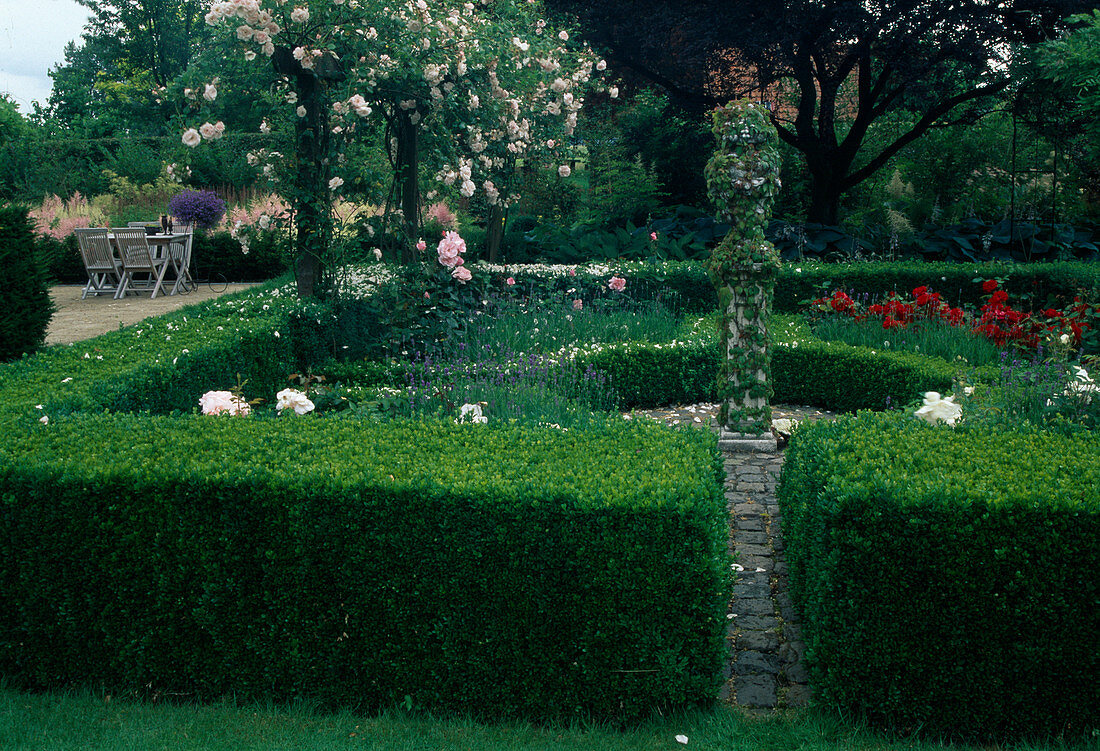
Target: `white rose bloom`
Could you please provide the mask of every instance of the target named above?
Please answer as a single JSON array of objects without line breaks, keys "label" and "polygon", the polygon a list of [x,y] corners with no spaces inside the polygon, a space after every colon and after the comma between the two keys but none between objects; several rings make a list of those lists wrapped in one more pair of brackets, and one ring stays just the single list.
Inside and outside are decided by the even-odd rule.
[{"label": "white rose bloom", "polygon": [[313,402],[302,392],[292,389],[286,389],[277,393],[277,400],[276,409],[280,414],[287,409],[291,409],[296,415],[304,415],[314,410],[315,406]]},{"label": "white rose bloom", "polygon": [[955,404],[953,395],[944,398],[937,392],[926,392],[923,401],[923,405],[913,414],[931,424],[943,422],[949,425],[954,425],[961,415],[962,410],[960,405]]},{"label": "white rose bloom", "polygon": [[488,423],[487,417],[483,415],[482,409],[480,403],[475,404],[467,403],[461,406],[459,416],[456,420],[456,422]]},{"label": "white rose bloom", "polygon": [[201,142],[201,137],[199,131],[193,128],[189,128],[182,134],[182,142],[187,146],[194,148]]}]

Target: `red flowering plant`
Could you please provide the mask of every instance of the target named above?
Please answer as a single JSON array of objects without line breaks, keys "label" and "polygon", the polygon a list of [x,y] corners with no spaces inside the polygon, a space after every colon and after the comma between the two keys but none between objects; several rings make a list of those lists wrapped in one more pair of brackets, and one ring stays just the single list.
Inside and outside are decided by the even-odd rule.
[{"label": "red flowering plant", "polygon": [[979,279],[986,301],[977,312],[972,314],[943,300],[941,294],[924,285],[916,287],[908,297],[892,291],[882,300],[863,307],[852,294],[840,291],[809,301],[807,310],[816,321],[835,319],[878,323],[883,330],[908,331],[936,323],[949,327],[967,330],[991,343],[1000,349],[1012,348],[1034,351],[1042,344],[1046,352],[1058,355],[1058,359],[1070,359],[1073,355],[1094,356],[1100,353],[1100,304],[1085,301],[1080,295],[1064,311],[1051,308],[1033,313],[1026,312],[1011,304],[1002,279]]}]

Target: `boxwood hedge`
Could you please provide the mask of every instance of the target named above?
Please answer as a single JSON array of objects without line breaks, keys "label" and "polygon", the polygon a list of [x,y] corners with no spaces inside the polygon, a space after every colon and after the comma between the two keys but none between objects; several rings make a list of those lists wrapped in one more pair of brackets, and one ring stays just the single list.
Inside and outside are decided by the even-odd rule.
[{"label": "boxwood hedge", "polygon": [[790,442],[778,491],[793,593],[801,613],[811,679],[820,701],[896,729],[975,737],[1080,732],[1095,726],[1100,713],[1100,524],[1100,441],[1093,435],[1005,434],[932,427],[902,414],[867,414],[800,428]]},{"label": "boxwood hedge", "polygon": [[26,418],[10,425],[0,455],[0,671],[36,688],[83,683],[194,696],[307,697],[344,705],[391,706],[407,696],[419,707],[462,709],[491,716],[639,718],[653,710],[708,702],[716,695],[724,649],[728,562],[720,469],[710,437],[621,422],[582,432],[417,421],[370,424],[351,419],[261,419],[72,414],[45,427]]},{"label": "boxwood hedge", "polygon": [[[918,286],[928,285],[954,305],[981,306],[983,292],[974,279],[1003,279],[1003,289],[1015,297],[1026,297],[1038,308],[1068,303],[1081,289],[1094,290],[1100,287],[1100,266],[1094,263],[1072,262],[1019,264],[1001,263],[960,264],[916,261],[827,263],[808,261],[783,263],[776,286],[772,309],[778,313],[799,313],[805,302],[837,289],[880,296],[893,291],[905,295]],[[577,289],[584,293],[605,287],[611,274],[616,273],[627,278],[627,291],[633,297],[649,299],[659,298],[673,301],[688,313],[704,313],[716,310],[718,303],[717,295],[701,263],[693,262],[615,262],[609,265],[591,264],[584,266],[480,266],[490,273],[514,277],[521,289],[525,283],[549,284],[553,290]]]},{"label": "boxwood hedge", "polygon": [[408,699],[418,706],[500,716],[638,719],[652,711],[711,702],[721,682],[729,565],[721,469],[713,436],[621,421],[583,432],[431,422],[368,423],[346,414],[299,419],[205,417],[194,414],[200,393],[246,380],[244,396],[273,398],[298,347],[287,323],[303,309],[281,288],[271,285],[246,295],[223,298],[0,368],[0,669],[18,683],[42,688],[91,683],[122,689],[205,697],[228,693],[282,699],[301,695],[344,705],[382,707]]}]

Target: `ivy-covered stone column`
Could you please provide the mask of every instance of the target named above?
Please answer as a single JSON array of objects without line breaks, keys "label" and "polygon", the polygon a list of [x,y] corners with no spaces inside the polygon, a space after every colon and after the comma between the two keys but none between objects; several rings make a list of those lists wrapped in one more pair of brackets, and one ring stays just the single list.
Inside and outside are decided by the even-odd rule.
[{"label": "ivy-covered stone column", "polygon": [[706,266],[717,291],[723,313],[720,324],[725,355],[720,365],[719,381],[720,407],[720,448],[733,451],[776,450],[776,440],[771,430],[771,408],[770,341],[767,327],[780,259],[774,247],[764,237],[772,205],[780,187],[778,136],[764,108],[742,99],[716,111],[713,118],[718,149],[706,168],[709,198],[716,204],[719,218],[731,224],[731,229],[710,257]]}]

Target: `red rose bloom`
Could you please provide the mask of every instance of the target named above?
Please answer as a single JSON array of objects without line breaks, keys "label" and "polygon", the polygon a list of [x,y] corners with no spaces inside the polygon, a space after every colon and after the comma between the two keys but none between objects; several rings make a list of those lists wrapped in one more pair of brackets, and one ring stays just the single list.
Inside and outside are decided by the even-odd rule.
[{"label": "red rose bloom", "polygon": [[998,286],[998,282],[995,280],[987,280],[982,283],[982,288],[985,293],[992,293]]}]

